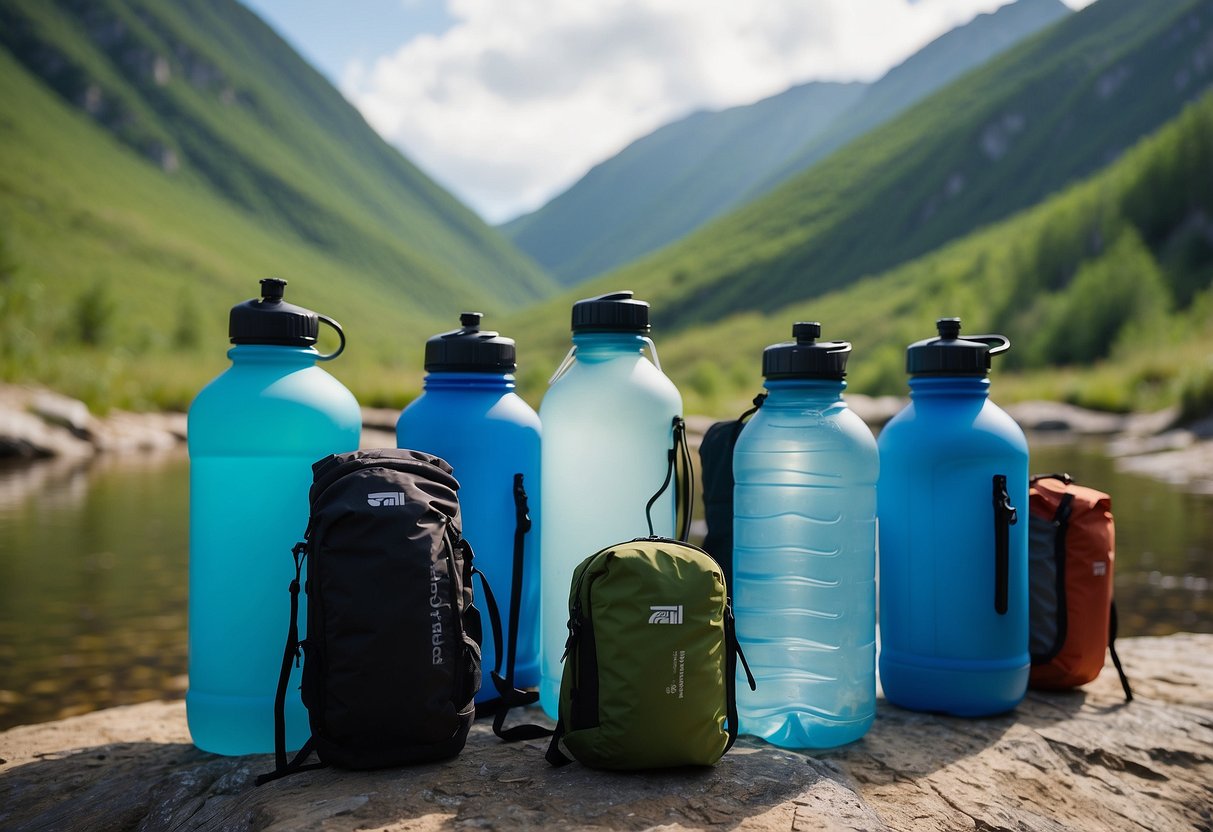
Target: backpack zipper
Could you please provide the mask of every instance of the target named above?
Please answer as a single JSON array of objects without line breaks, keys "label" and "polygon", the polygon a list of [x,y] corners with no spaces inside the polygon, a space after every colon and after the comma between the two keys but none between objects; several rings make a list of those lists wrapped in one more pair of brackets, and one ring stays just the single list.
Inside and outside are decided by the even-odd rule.
[{"label": "backpack zipper", "polygon": [[[588,565],[579,577],[570,614],[569,626],[570,634],[566,644],[565,656],[573,662],[569,697],[570,701],[569,731],[598,726],[599,722],[598,705],[599,695],[596,642],[593,626],[591,592],[594,581],[601,573],[591,578],[586,577],[592,570]],[[582,606],[583,586],[586,604],[584,612]],[[604,562],[609,559],[611,552],[606,552],[603,557]]]}]

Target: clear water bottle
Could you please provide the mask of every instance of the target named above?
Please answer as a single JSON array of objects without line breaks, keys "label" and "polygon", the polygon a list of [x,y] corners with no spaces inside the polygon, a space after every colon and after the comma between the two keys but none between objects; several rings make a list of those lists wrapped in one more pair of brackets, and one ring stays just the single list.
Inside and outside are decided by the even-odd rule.
[{"label": "clear water bottle", "polygon": [[960,319],[946,318],[937,321],[938,337],[913,343],[907,353],[911,402],[883,428],[879,438],[881,472],[878,488],[880,563],[880,680],[887,700],[910,709],[976,717],[1012,710],[1025,695],[1029,673],[1026,515],[1020,523],[1016,512],[1026,511],[1028,495],[1028,447],[1022,430],[1007,413],[989,400],[990,357],[1009,349],[1009,340],[1000,335],[960,336]]},{"label": "clear water bottle", "polygon": [[[500,604],[508,603],[515,576],[515,541],[522,533],[522,581],[519,597],[513,679],[516,687],[534,687],[539,682],[539,566],[538,521],[540,497],[540,420],[532,408],[515,393],[516,348],[514,340],[480,329],[481,313],[463,313],[459,329],[433,336],[426,342],[424,392],[403,411],[397,423],[397,445],[438,455],[451,464],[458,480],[464,535],[474,547],[476,566],[484,572]],[[477,703],[497,698],[497,689],[488,682],[488,673],[496,664],[496,649],[491,638],[484,638],[482,651],[485,681],[476,697]]]},{"label": "clear water bottle", "polygon": [[[358,448],[362,415],[353,394],[316,364],[339,355],[345,343],[340,327],[331,319],[283,301],[284,279],[261,280],[262,296],[233,307],[230,317],[231,367],[204,388],[191,405],[187,419],[190,462],[189,687],[186,699],[189,730],[196,746],[208,752],[231,755],[274,752],[274,702],[290,610],[288,586],[295,575],[291,547],[302,538],[308,522],[312,464],[326,455]],[[299,748],[309,735],[307,714],[299,698],[298,669],[287,690],[286,717],[288,748]],[[321,320],[341,334],[341,348],[324,356],[315,350]]]},{"label": "clear water bottle", "polygon": [[872,432],[843,400],[844,378],[851,345],[847,342],[820,342],[821,324],[804,322],[793,325],[794,341],[767,346],[762,359],[768,397],[741,432],[734,451],[734,576],[732,590],[738,637],[758,686],[737,685],[739,730],[785,748],[827,748],[857,740],[871,727],[875,712],[875,577],[877,450]]},{"label": "clear water bottle", "polygon": [[[650,534],[645,505],[665,481],[675,418],[682,413],[681,395],[661,370],[649,332],[649,304],[624,291],[578,301],[572,309],[572,350],[555,374],[539,410],[543,422],[541,560],[541,668],[540,701],[547,715],[557,717],[571,578],[575,565],[603,547]],[[675,530],[675,496],[669,488],[653,506],[653,533],[671,538]],[[652,351],[653,362],[643,355],[646,345]]]}]

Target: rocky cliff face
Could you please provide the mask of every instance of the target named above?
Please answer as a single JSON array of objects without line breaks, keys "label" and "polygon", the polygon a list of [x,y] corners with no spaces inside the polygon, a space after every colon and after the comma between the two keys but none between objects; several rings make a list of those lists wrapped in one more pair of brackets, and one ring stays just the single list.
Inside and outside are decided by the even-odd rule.
[{"label": "rocky cliff face", "polygon": [[6,829],[173,830],[537,829],[950,830],[1160,830],[1213,829],[1213,635],[1126,639],[1118,645],[1138,698],[1126,705],[1111,667],[1085,689],[1063,693],[1031,693],[1014,713],[995,718],[963,720],[900,710],[881,701],[876,724],[865,738],[847,747],[815,755],[787,751],[745,738],[715,768],[626,774],[593,771],[576,764],[554,770],[543,761],[544,743],[501,744],[484,722],[476,725],[462,755],[446,763],[374,772],[314,771],[256,788],[252,778],[272,768],[272,757],[221,758],[198,751],[188,742],[183,703],[148,703],[0,733],[0,826]]}]

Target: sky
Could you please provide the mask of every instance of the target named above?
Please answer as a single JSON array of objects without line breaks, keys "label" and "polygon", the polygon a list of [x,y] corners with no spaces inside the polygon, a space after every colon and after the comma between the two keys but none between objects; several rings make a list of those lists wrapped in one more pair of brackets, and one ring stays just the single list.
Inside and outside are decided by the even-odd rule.
[{"label": "sky", "polygon": [[[1008,3],[1004,0],[519,0],[243,0],[335,85],[381,135],[487,221],[496,224],[538,208],[633,141],[691,112],[748,104],[809,80],[872,81],[944,32]],[[1064,0],[1072,8],[1081,8],[1092,0]]]}]

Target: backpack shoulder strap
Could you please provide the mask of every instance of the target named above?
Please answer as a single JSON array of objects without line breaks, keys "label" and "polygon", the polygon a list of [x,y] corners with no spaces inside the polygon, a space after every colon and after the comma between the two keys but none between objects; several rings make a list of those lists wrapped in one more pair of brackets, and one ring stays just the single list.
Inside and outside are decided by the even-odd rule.
[{"label": "backpack shoulder strap", "polygon": [[1115,649],[1115,641],[1117,633],[1118,623],[1116,605],[1113,599],[1110,608],[1109,639],[1108,648],[1120,681],[1126,702],[1132,702],[1133,696],[1129,681],[1123,669],[1121,661]]},{"label": "backpack shoulder strap", "polygon": [[561,750],[560,745],[565,733],[563,720],[559,720],[544,758],[554,767],[562,767],[571,763],[572,759]]},{"label": "backpack shoulder strap", "polygon": [[739,658],[746,675],[748,684],[752,691],[756,690],[756,682],[745,658],[736,635],[736,628],[731,603],[725,607],[726,675],[726,714],[728,725],[728,739],[725,749],[726,753],[735,743],[738,735],[739,719],[736,694],[736,669]]},{"label": "backpack shoulder strap", "polygon": [[314,737],[310,737],[293,759],[287,762],[285,744],[285,698],[293,661],[297,662],[299,657],[298,616],[300,585],[303,564],[307,553],[307,541],[300,541],[292,550],[296,573],[289,586],[291,600],[288,633],[275,699],[275,770],[257,777],[254,784],[258,786],[300,771],[321,768],[324,763],[303,764],[314,748]]}]

